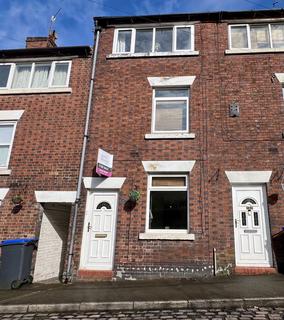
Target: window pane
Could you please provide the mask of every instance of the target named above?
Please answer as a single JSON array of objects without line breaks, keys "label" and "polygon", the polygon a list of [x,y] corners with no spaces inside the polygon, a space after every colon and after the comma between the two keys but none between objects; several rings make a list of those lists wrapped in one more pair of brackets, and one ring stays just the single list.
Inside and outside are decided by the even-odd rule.
[{"label": "window pane", "polygon": [[141,53],[146,52],[151,52],[152,50],[152,46],[153,30],[151,29],[147,29],[145,30],[136,30],[136,35],[135,52]]},{"label": "window pane", "polygon": [[119,31],[118,34],[117,44],[116,51],[119,52],[130,52],[131,42],[131,35],[132,31],[130,30],[126,30],[124,31]]},{"label": "window pane", "polygon": [[51,65],[35,65],[34,73],[33,76],[32,85],[30,85],[34,88],[37,88],[48,87],[48,81]]},{"label": "window pane", "polygon": [[2,167],[7,165],[7,161],[9,152],[9,146],[0,146],[0,166],[2,166]]},{"label": "window pane", "polygon": [[181,27],[176,29],[176,38],[177,36],[176,43],[176,49],[179,50],[190,50],[191,48],[191,28],[187,27]]},{"label": "window pane", "polygon": [[248,48],[248,41],[247,34],[247,30],[246,26],[234,26],[232,27],[231,28],[231,44],[232,48]]},{"label": "window pane", "polygon": [[271,26],[272,39],[273,47],[276,48],[284,48],[284,24],[274,24],[272,25]]},{"label": "window pane", "polygon": [[269,33],[268,26],[253,26],[253,24],[250,28],[251,36],[251,46],[253,49],[256,48],[268,48],[270,47],[269,38]]},{"label": "window pane", "polygon": [[0,144],[10,144],[12,139],[13,132],[14,126],[12,125],[1,125],[0,128]]},{"label": "window pane", "polygon": [[31,71],[31,65],[17,65],[16,68],[12,86],[14,88],[27,88],[29,84],[29,82]]},{"label": "window pane", "polygon": [[153,177],[152,180],[152,186],[156,187],[163,186],[179,186],[183,187],[186,186],[186,181],[185,177]]},{"label": "window pane", "polygon": [[54,86],[62,86],[66,85],[68,71],[69,67],[69,63],[56,63],[55,68],[52,84]]},{"label": "window pane", "polygon": [[187,191],[150,191],[150,204],[149,229],[187,229]]},{"label": "window pane", "polygon": [[9,75],[11,67],[11,65],[0,65],[0,87],[6,87],[7,85]]},{"label": "window pane", "polygon": [[159,29],[157,27],[156,31],[155,50],[157,52],[171,52],[172,50],[172,36],[173,30],[172,28],[168,29],[165,28]]},{"label": "window pane", "polygon": [[155,96],[158,97],[188,97],[188,89],[156,89],[155,92]]},{"label": "window pane", "polygon": [[156,104],[156,116],[155,131],[175,131],[186,130],[187,114],[187,106],[186,101],[158,101]]}]

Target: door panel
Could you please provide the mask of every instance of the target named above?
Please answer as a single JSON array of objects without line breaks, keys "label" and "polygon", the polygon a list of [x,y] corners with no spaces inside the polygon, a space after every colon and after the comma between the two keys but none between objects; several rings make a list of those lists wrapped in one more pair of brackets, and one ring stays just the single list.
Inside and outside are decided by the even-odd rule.
[{"label": "door panel", "polygon": [[90,193],[88,196],[85,224],[82,249],[84,252],[81,267],[86,269],[99,270],[112,270],[113,266],[114,247],[115,241],[116,221],[117,193]]},{"label": "door panel", "polygon": [[236,266],[272,266],[272,259],[270,237],[270,233],[268,215],[265,190],[264,186],[255,186],[245,186],[233,187],[234,227]]}]

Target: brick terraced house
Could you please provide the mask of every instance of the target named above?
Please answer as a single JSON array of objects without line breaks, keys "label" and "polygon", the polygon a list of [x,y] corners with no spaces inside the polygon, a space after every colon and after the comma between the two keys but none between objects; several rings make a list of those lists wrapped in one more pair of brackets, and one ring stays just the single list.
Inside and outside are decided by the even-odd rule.
[{"label": "brick terraced house", "polygon": [[[284,80],[284,14],[282,10],[225,12],[127,17],[102,17],[94,18],[100,34],[94,91],[94,102],[83,182],[84,186],[82,201],[87,207],[81,206],[79,216],[75,259],[78,277],[95,278],[114,277],[118,279],[137,279],[167,277],[188,277],[236,272],[241,273],[274,273],[281,258],[279,254],[279,240],[284,224],[284,192],[281,185],[284,181],[284,107],[282,87]],[[93,175],[98,147],[114,155],[113,176],[106,179]],[[129,193],[136,190],[140,191],[140,197],[135,206],[129,206]]]},{"label": "brick terraced house", "polygon": [[[69,73],[67,66],[73,55],[69,88],[73,93],[59,92],[39,93],[33,91],[33,81],[44,81],[44,67],[36,78],[37,61],[31,68],[28,93],[13,88],[14,83],[25,81],[25,68],[17,72],[18,56],[2,57],[6,50],[1,51],[3,65],[0,77],[2,82],[0,110],[17,111],[11,116],[4,112],[0,123],[8,139],[0,141],[9,152],[0,152],[4,175],[1,180],[2,200],[9,189],[0,209],[1,238],[35,235],[39,237],[39,248],[35,261],[35,280],[39,281],[60,276],[65,269],[68,280],[72,275],[78,279],[108,279],[185,278],[217,274],[239,273],[250,274],[283,271],[284,181],[284,103],[283,97],[284,69],[284,12],[280,10],[256,11],[199,13],[127,17],[96,17],[95,45],[92,73],[89,48],[82,47],[75,49],[56,48],[35,50],[52,56],[49,84],[62,80],[63,75],[56,77],[60,57]],[[104,177],[96,174],[98,149],[102,149],[114,156],[112,177]],[[16,193],[24,197],[23,209],[13,215],[11,200]],[[37,56],[27,57],[27,49],[21,51],[26,63]],[[86,121],[84,137],[87,146],[82,145],[85,117]],[[131,200],[129,194],[137,195],[138,201]],[[53,240],[61,244],[54,251]],[[73,216],[70,220],[71,207]]]},{"label": "brick terraced house", "polygon": [[[34,269],[34,280],[38,281],[56,277],[62,274],[65,260],[71,210],[71,204],[75,202],[80,160],[82,145],[91,66],[91,48],[86,46],[76,47],[57,47],[55,43],[55,33],[47,37],[39,37],[27,38],[26,49],[0,50],[0,239],[31,237],[39,237],[38,249]],[[16,204],[20,198],[22,204]]]}]

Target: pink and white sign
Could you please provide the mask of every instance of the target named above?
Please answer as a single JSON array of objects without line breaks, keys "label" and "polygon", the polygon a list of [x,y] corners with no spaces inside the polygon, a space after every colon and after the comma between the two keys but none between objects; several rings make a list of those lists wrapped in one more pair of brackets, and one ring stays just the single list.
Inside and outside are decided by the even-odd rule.
[{"label": "pink and white sign", "polygon": [[113,155],[99,148],[98,151],[97,164],[96,168],[96,172],[97,174],[109,177],[113,176],[112,175],[113,157]]}]

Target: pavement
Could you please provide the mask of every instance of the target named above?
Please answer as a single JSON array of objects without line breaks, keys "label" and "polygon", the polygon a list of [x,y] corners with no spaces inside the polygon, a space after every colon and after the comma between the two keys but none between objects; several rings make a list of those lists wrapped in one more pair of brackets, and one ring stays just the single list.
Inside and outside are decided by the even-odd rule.
[{"label": "pavement", "polygon": [[216,277],[192,280],[165,280],[101,282],[76,282],[66,285],[59,283],[46,284],[42,283],[37,283],[30,285],[25,285],[16,290],[0,290],[0,313],[79,312],[110,310],[143,310],[166,309],[231,308],[274,307],[284,307],[284,275],[278,274],[277,275]]}]

